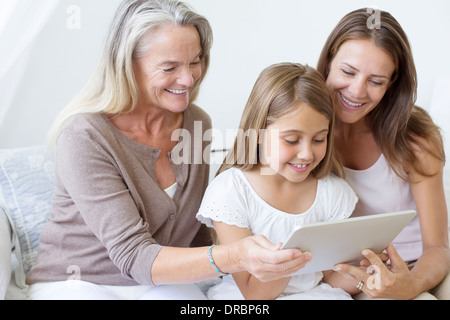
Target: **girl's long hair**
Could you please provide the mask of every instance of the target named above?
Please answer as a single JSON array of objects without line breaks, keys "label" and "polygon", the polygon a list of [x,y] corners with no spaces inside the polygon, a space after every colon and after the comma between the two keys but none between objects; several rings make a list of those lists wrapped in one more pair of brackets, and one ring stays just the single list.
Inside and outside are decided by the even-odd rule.
[{"label": "girl's long hair", "polygon": [[217,174],[219,174],[232,167],[247,171],[260,164],[259,151],[260,133],[282,116],[294,111],[300,103],[305,103],[327,118],[329,122],[329,132],[326,156],[311,174],[319,180],[332,172],[341,177],[344,175],[342,165],[334,147],[334,135],[335,117],[333,104],[324,79],[318,72],[311,67],[293,63],[279,63],[271,66],[264,70],[257,80],[251,93],[243,113],[237,138],[235,140],[233,149],[229,152]]}]

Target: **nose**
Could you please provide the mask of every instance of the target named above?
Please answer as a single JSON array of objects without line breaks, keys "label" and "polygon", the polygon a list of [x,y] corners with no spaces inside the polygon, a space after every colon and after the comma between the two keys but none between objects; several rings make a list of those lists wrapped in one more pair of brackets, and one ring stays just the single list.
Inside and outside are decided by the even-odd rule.
[{"label": "nose", "polygon": [[186,88],[191,88],[194,84],[194,77],[193,72],[190,67],[186,67],[181,69],[178,76],[178,83]]},{"label": "nose", "polygon": [[313,147],[311,143],[309,142],[305,142],[301,144],[300,145],[299,150],[297,154],[297,158],[303,160],[307,161],[311,161],[313,158]]},{"label": "nose", "polygon": [[351,94],[352,98],[356,98],[356,99],[365,97],[367,93],[366,81],[364,79],[356,78],[351,82],[351,83],[349,87],[349,93]]}]

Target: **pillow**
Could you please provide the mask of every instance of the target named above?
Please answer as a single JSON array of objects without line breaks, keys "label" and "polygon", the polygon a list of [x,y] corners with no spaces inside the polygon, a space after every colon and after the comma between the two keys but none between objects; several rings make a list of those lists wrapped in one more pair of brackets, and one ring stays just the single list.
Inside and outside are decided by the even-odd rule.
[{"label": "pillow", "polygon": [[25,288],[25,278],[36,260],[40,234],[50,214],[54,188],[54,164],[53,157],[44,146],[37,146],[28,148],[0,150],[0,198],[11,222],[11,226],[15,240],[14,247],[19,266],[15,274],[17,285]]}]

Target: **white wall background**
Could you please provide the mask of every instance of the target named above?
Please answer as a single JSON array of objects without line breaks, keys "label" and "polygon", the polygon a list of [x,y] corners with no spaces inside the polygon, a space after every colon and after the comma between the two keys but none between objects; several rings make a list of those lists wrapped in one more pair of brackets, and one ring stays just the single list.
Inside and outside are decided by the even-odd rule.
[{"label": "white wall background", "polygon": [[[211,114],[215,128],[224,131],[237,128],[243,108],[253,85],[261,70],[273,63],[285,61],[301,62],[315,67],[324,42],[333,28],[344,15],[352,10],[374,5],[393,14],[403,26],[410,38],[415,56],[419,77],[419,89],[418,104],[432,111],[438,123],[444,127],[445,133],[450,132],[450,82],[445,80],[450,76],[450,0],[369,0],[370,2],[355,0],[338,1],[330,0],[187,0],[198,12],[206,16],[212,25],[215,36],[211,67],[197,103]],[[28,60],[18,59],[22,72],[17,87],[7,105],[8,111],[0,125],[0,148],[21,147],[44,143],[47,131],[57,114],[82,87],[96,64],[107,28],[120,0],[60,0],[52,14],[28,50]],[[67,11],[74,5],[79,9],[79,28],[69,28],[67,23],[73,22],[73,11]],[[17,73],[10,71],[0,80],[0,84],[9,84]],[[0,95],[11,93],[6,85],[1,85]],[[8,50],[8,46],[1,46],[0,51]],[[13,35],[16,29],[6,31]],[[232,141],[222,141],[229,145]],[[217,147],[223,147],[219,141]]]}]

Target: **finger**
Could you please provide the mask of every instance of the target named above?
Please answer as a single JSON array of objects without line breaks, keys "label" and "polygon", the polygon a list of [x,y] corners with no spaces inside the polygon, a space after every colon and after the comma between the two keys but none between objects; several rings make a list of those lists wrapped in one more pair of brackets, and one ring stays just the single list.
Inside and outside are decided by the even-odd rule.
[{"label": "finger", "polygon": [[379,257],[383,262],[385,264],[389,261],[389,257],[386,253],[382,252],[384,253],[378,254]]},{"label": "finger", "polygon": [[266,237],[262,236],[256,236],[252,237],[253,242],[254,241],[263,248],[275,251],[281,249],[280,244],[276,245],[269,241]]},{"label": "finger", "polygon": [[334,271],[341,273],[345,275],[349,275],[355,278],[359,281],[360,280],[366,282],[369,275],[366,272],[365,268],[362,268],[346,264],[339,264],[335,266]]},{"label": "finger", "polygon": [[386,249],[387,254],[391,262],[391,270],[395,272],[400,271],[409,271],[408,267],[404,261],[398,253],[394,246],[391,243]]},{"label": "finger", "polygon": [[289,273],[292,270],[298,271],[301,267],[302,268],[313,259],[311,253],[307,252],[302,253],[301,251],[281,250],[274,253],[272,251],[265,261],[267,265],[271,264],[279,267],[277,271],[284,270]]},{"label": "finger", "polygon": [[303,253],[298,249],[289,249],[281,250],[282,244],[275,245],[269,241],[266,237],[262,236],[255,236],[252,240],[256,243],[257,247],[252,250],[258,250],[257,256],[259,261],[265,265],[263,266],[270,268],[271,264],[275,267],[273,272],[277,272],[284,271],[289,272],[294,269],[298,269],[302,267],[311,260],[311,253]]},{"label": "finger", "polygon": [[[266,237],[262,236],[254,236],[252,238],[254,242],[261,247],[270,251],[280,251],[283,245],[283,243],[274,244],[267,239]],[[300,257],[302,252],[298,249],[285,249],[285,251],[295,255],[296,256]]]},{"label": "finger", "polygon": [[362,259],[360,262],[360,266],[366,268],[370,266],[371,264],[369,260],[367,259]]},{"label": "finger", "polygon": [[277,259],[277,263],[270,265],[266,264],[266,268],[272,269],[275,274],[282,275],[282,277],[290,276],[306,266],[312,259],[311,253],[307,252],[303,253],[300,251],[293,253],[286,250],[283,250],[278,252],[275,254],[279,255]]},{"label": "finger", "polygon": [[[303,253],[298,249],[290,249],[280,250],[282,244],[273,245],[265,236],[253,236],[247,244],[251,246],[246,248],[251,255],[245,264],[247,266],[247,270],[260,280],[264,282],[278,279],[290,276],[305,266],[312,258],[310,253]],[[256,259],[255,261],[251,256]]]},{"label": "finger", "polygon": [[261,261],[252,268],[253,272],[250,272],[258,279],[263,282],[275,280],[291,276],[304,267],[310,260],[305,254],[303,257],[297,258],[283,262],[274,264],[275,263]]},{"label": "finger", "polygon": [[[383,252],[384,253],[378,254],[378,256],[382,262],[386,265],[386,264],[389,260],[389,258],[387,254]],[[367,259],[362,259],[360,262],[360,266],[363,267],[367,268],[371,266],[371,262]]]},{"label": "finger", "polygon": [[370,262],[369,266],[376,266],[380,268],[380,270],[381,270],[385,269],[387,272],[387,267],[386,267],[384,262],[381,257],[373,252],[373,251],[367,249],[362,251],[363,256]]},{"label": "finger", "polygon": [[281,267],[285,270],[284,272],[285,276],[290,276],[295,273],[304,268],[312,259],[311,253],[307,252],[309,253],[305,253],[300,257],[295,259],[287,262],[283,265]]}]

